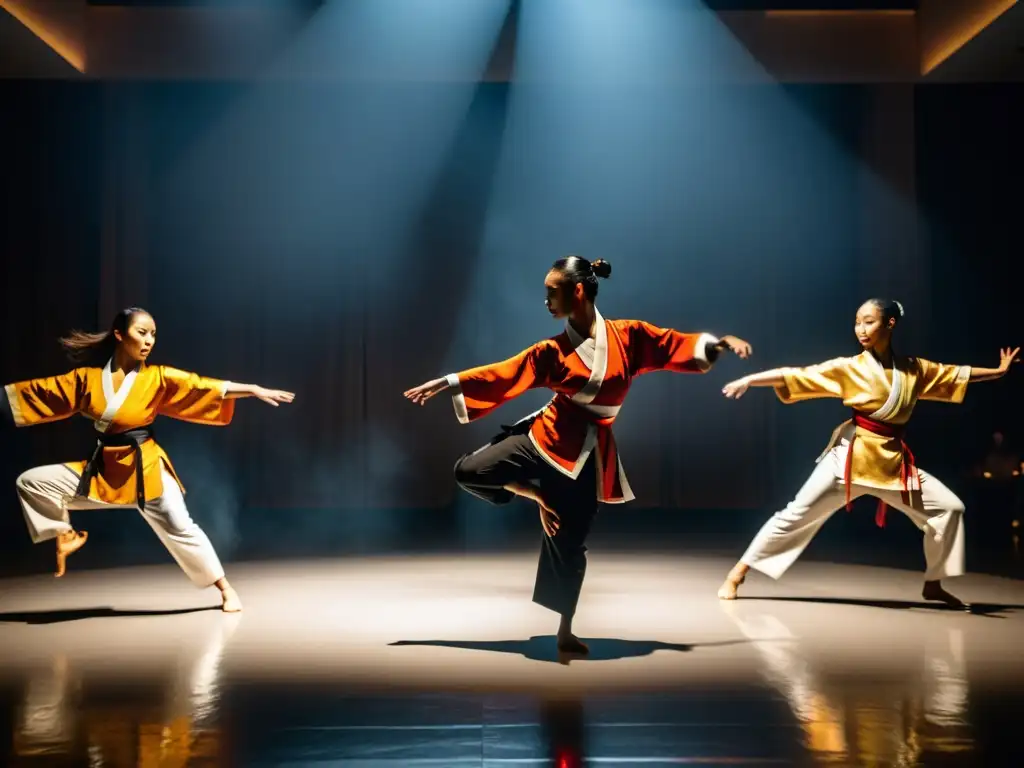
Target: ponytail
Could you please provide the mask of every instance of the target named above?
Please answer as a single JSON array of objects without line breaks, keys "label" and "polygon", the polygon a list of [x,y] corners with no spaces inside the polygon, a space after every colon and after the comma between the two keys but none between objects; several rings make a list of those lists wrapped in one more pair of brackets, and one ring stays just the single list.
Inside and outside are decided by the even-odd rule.
[{"label": "ponytail", "polygon": [[114,331],[124,335],[136,315],[149,313],[140,307],[131,307],[122,310],[116,315],[109,330],[105,332],[91,333],[79,330],[73,330],[66,336],[58,340],[71,361],[78,363],[96,362],[103,363],[112,358],[118,342]]}]

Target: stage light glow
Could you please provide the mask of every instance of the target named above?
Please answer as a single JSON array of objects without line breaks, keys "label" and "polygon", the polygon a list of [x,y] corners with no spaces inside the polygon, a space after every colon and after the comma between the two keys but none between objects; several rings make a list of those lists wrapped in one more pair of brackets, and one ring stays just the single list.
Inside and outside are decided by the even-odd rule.
[{"label": "stage light glow", "polygon": [[922,75],[928,75],[973,39],[1017,3],[1017,0],[987,0],[986,2],[974,3],[967,9],[967,4],[957,23],[949,25],[943,32],[930,39],[928,35],[922,33]]},{"label": "stage light glow", "polygon": [[77,39],[72,32],[51,20],[31,3],[23,0],[0,0],[0,7],[20,22],[43,42],[78,71],[84,73],[86,69],[86,52],[82,39]]}]

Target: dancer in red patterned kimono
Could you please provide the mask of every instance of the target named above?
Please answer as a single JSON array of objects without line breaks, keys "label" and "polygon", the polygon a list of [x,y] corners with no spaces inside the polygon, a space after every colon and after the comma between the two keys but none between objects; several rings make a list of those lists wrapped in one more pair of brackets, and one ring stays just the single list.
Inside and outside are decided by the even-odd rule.
[{"label": "dancer in red patterned kimono", "polygon": [[634,320],[605,320],[595,306],[599,278],[607,278],[612,271],[609,263],[572,256],[557,261],[546,276],[547,308],[553,317],[567,319],[565,330],[557,336],[540,342],[506,360],[435,379],[405,392],[405,397],[421,405],[438,393],[451,389],[455,412],[461,424],[480,418],[531,388],[548,388],[556,394],[546,406],[515,424],[482,448],[461,458],[455,466],[456,480],[465,491],[493,504],[507,504],[517,495],[538,503],[544,535],[533,600],[562,616],[557,638],[560,652],[586,654],[587,648],[572,632],[572,622],[586,570],[585,542],[599,502],[622,503],[633,499],[611,428],[636,376],[661,370],[689,373],[705,373],[726,348],[744,359],[752,352],[748,343],[731,335],[720,339],[706,333],[683,333]]}]

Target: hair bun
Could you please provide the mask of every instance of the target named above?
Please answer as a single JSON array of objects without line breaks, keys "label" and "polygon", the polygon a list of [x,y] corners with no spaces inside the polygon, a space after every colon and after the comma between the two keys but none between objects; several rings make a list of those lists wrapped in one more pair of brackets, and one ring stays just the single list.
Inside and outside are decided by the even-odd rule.
[{"label": "hair bun", "polygon": [[612,269],[610,263],[602,259],[598,259],[590,264],[594,275],[599,278],[607,278],[611,275]]}]

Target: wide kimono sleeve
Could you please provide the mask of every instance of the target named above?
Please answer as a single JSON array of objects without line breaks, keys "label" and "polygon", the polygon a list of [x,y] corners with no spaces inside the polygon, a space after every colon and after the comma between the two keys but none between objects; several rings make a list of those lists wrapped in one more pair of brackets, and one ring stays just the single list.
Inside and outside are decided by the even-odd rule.
[{"label": "wide kimono sleeve", "polygon": [[452,399],[455,412],[460,423],[467,423],[488,414],[504,403],[531,389],[550,386],[561,362],[557,344],[551,339],[534,345],[507,360],[462,371],[446,376],[449,386],[453,390]]},{"label": "wide kimono sleeve", "polygon": [[634,376],[662,370],[683,373],[703,373],[709,370],[716,358],[717,350],[712,349],[720,340],[709,333],[685,333],[670,329],[661,328],[643,321],[624,320],[613,322],[625,335],[630,370]]},{"label": "wide kimono sleeve", "polygon": [[160,414],[188,422],[217,426],[226,426],[231,422],[234,412],[235,400],[226,398],[227,389],[229,382],[200,376],[196,374],[161,365],[160,369],[161,385],[161,398],[157,409]]},{"label": "wide kimono sleeve", "polygon": [[31,426],[65,419],[79,412],[87,395],[87,369],[79,368],[61,375],[12,383],[5,386],[5,393],[0,404],[0,415],[13,422],[18,427]]},{"label": "wide kimono sleeve", "polygon": [[920,399],[960,404],[964,401],[971,373],[971,366],[941,364],[918,358],[917,363],[919,371],[917,379],[918,395]]},{"label": "wide kimono sleeve", "polygon": [[776,386],[774,390],[781,401],[788,404],[818,398],[843,398],[845,389],[850,381],[849,370],[851,363],[851,358],[836,358],[821,363],[805,367],[783,369],[783,383]]}]

